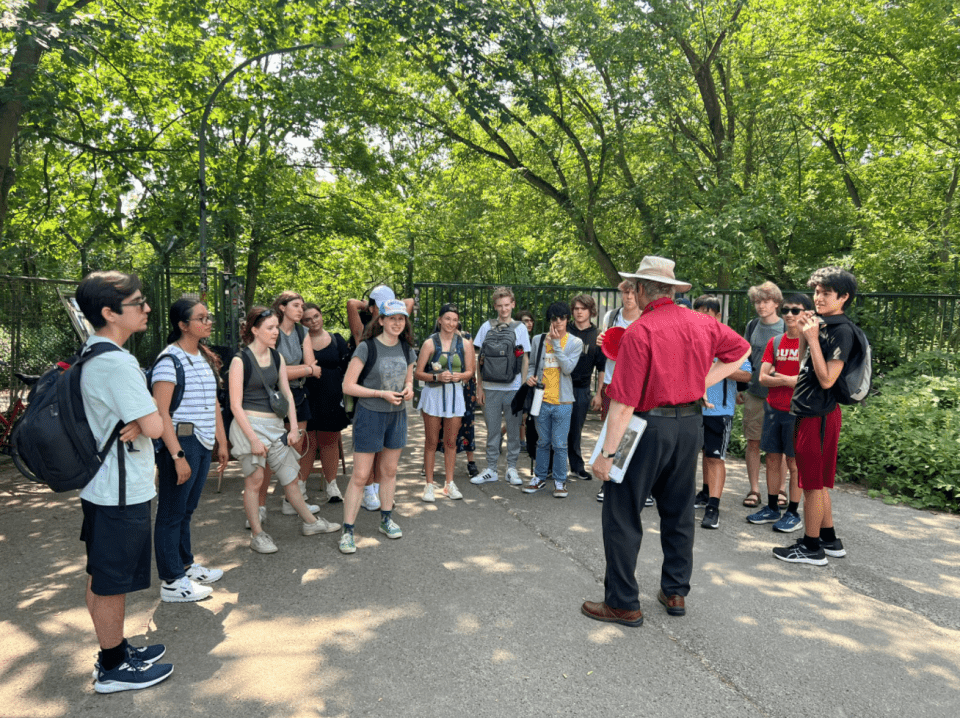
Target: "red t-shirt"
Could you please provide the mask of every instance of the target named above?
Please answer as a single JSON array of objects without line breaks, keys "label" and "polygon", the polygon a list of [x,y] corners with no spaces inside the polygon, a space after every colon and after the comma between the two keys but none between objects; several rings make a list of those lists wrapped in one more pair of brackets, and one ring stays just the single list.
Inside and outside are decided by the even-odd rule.
[{"label": "red t-shirt", "polygon": [[[777,356],[774,357],[774,338],[769,339],[762,358],[762,363],[771,363],[776,373],[785,376],[798,376],[800,367],[799,354],[799,337],[791,339],[784,334],[777,349]],[[770,387],[766,401],[775,409],[785,412],[789,412],[793,393],[793,387]]]},{"label": "red t-shirt", "polygon": [[738,362],[750,349],[749,343],[735,331],[712,318],[677,305],[669,298],[661,298],[647,305],[639,318],[628,327],[621,343],[617,360],[618,370],[607,390],[608,395],[617,402],[634,407],[639,411],[646,411],[655,407],[676,405],[697,401],[705,394],[705,378],[716,356],[723,363]]}]

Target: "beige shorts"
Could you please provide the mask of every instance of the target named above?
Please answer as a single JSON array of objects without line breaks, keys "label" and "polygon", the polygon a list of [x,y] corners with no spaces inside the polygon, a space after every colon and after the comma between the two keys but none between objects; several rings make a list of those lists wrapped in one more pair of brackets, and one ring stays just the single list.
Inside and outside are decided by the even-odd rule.
[{"label": "beige shorts", "polygon": [[764,411],[766,400],[755,396],[747,392],[743,392],[743,423],[742,423],[744,438],[749,441],[760,441],[762,434]]},{"label": "beige shorts", "polygon": [[253,454],[249,441],[236,420],[232,422],[229,433],[229,439],[232,445],[232,454],[240,463],[244,477],[248,476],[260,468],[265,468],[268,464],[282,486],[286,486],[298,478],[299,470],[298,454],[282,441],[288,432],[281,418],[267,418],[247,415],[247,418],[254,432],[267,449],[266,457]]}]

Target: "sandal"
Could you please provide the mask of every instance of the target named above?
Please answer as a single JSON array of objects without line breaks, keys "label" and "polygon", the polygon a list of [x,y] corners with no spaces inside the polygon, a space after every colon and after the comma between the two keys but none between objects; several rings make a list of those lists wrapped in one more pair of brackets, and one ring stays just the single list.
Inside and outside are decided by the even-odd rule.
[{"label": "sandal", "polygon": [[782,509],[788,506],[788,498],[785,493],[781,491],[778,497],[778,506]]},{"label": "sandal", "polygon": [[743,506],[750,508],[755,508],[759,506],[761,501],[761,495],[756,491],[751,490],[747,495],[743,501]]}]

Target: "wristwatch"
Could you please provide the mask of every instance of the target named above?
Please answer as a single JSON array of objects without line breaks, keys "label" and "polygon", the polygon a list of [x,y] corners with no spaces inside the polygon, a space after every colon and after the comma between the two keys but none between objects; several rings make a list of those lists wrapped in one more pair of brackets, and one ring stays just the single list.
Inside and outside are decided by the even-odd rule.
[{"label": "wristwatch", "polygon": [[437,383],[438,381],[438,377],[437,373],[433,373],[433,383]]},{"label": "wristwatch", "polygon": [[185,458],[185,454],[184,450],[180,449],[176,454],[176,458]]},{"label": "wristwatch", "polygon": [[616,450],[608,454],[609,453],[605,452],[601,447],[600,455],[604,458],[608,459],[612,459],[615,458],[616,454]]}]

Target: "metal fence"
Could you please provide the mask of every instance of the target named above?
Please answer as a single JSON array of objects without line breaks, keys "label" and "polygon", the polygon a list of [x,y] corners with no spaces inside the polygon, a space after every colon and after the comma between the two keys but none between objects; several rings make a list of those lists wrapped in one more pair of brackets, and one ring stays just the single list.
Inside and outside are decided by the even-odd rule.
[{"label": "metal fence", "polygon": [[[947,359],[946,364],[953,365],[960,346],[960,295],[866,293],[857,295],[849,314],[864,330],[871,342],[878,365],[886,368],[916,358],[922,351],[955,355]],[[473,334],[483,321],[494,316],[490,297],[495,285],[420,283],[414,285],[415,312],[414,331],[420,340],[431,334],[440,306],[453,301],[459,307],[464,328]],[[588,294],[596,299],[600,318],[609,309],[620,306],[619,292],[611,287],[523,285],[511,287],[516,297],[516,310],[529,309],[535,316],[535,332],[546,331],[545,310],[552,301],[568,301],[577,294]],[[716,290],[703,291],[718,296],[724,308],[723,319],[729,325],[741,332],[755,314],[746,290]],[[810,293],[808,289],[791,291],[785,289],[782,294]]]}]

